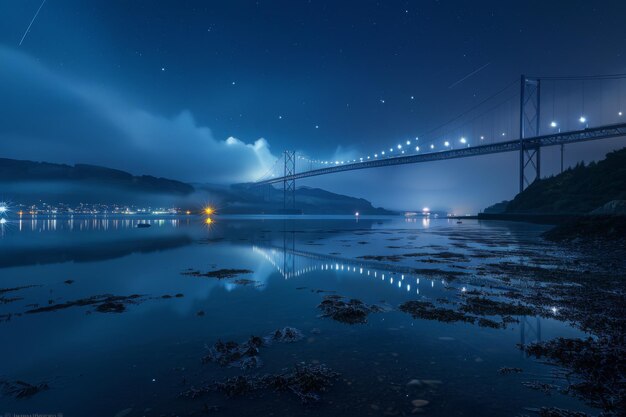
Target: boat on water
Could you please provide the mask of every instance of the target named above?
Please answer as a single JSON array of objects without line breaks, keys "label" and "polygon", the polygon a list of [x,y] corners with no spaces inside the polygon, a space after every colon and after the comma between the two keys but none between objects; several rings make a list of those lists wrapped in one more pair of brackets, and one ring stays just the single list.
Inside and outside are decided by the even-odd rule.
[{"label": "boat on water", "polygon": [[151,224],[149,223],[139,223],[135,226],[138,228],[147,228],[151,227]]}]

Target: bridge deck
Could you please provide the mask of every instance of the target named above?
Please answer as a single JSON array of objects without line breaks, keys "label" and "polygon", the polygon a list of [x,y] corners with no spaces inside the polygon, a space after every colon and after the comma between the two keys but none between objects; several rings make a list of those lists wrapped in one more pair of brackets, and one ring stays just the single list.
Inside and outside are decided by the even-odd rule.
[{"label": "bridge deck", "polygon": [[514,140],[483,145],[437,152],[381,158],[346,164],[329,166],[329,167],[302,172],[286,176],[272,178],[254,183],[260,185],[276,183],[309,177],[329,174],[346,171],[387,166],[427,162],[441,160],[461,158],[505,152],[519,151],[522,146],[526,149],[595,140],[626,136],[626,123],[622,123],[574,131],[557,133],[518,140]]}]

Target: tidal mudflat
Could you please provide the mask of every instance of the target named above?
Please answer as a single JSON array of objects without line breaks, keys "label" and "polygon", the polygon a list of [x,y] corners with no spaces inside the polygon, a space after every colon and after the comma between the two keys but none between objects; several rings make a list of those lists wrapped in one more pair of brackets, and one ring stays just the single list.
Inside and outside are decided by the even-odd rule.
[{"label": "tidal mudflat", "polygon": [[[360,218],[301,217],[289,219],[262,217],[220,217],[208,228],[200,217],[186,216],[162,220],[113,218],[39,218],[9,222],[0,241],[0,330],[3,334],[0,413],[62,413],[66,416],[162,416],[211,415],[237,416],[282,415],[368,416],[418,415],[445,416],[528,416],[621,415],[625,408],[625,331],[624,258],[619,248],[611,251],[554,243],[541,237],[549,227],[517,223],[412,219],[397,217]],[[151,222],[151,228],[136,228],[138,223]]]}]

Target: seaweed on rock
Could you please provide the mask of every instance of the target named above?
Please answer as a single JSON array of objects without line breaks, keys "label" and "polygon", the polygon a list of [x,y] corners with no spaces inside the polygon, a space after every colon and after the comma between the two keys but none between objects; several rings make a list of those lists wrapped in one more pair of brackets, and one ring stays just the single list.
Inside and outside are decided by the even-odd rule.
[{"label": "seaweed on rock", "polygon": [[357,299],[350,299],[337,295],[329,295],[324,297],[323,301],[317,306],[323,312],[322,317],[329,317],[336,321],[349,324],[362,324],[367,322],[367,318],[370,313],[385,312],[387,308],[376,305],[368,305]]},{"label": "seaweed on rock", "polygon": [[271,390],[275,392],[289,392],[295,395],[304,404],[309,404],[319,402],[321,393],[326,391],[339,375],[322,364],[312,365],[314,364],[297,364],[294,368],[284,370],[279,373],[260,376],[249,376],[241,375],[218,381],[198,387],[193,387],[181,393],[180,396],[193,399],[198,398],[212,392],[219,392],[224,394],[228,397],[247,395],[262,390]]}]

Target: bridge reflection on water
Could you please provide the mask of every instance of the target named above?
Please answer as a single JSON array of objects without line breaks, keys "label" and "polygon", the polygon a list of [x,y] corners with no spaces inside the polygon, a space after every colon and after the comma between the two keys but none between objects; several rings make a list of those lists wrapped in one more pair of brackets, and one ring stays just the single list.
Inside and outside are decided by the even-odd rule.
[{"label": "bridge reflection on water", "polygon": [[[285,279],[292,279],[325,272],[361,276],[380,283],[384,283],[405,293],[420,296],[420,286],[425,286],[430,289],[441,290],[452,289],[447,280],[443,279],[422,276],[412,268],[365,260],[358,260],[296,249],[295,234],[284,232],[283,247],[268,245],[252,245],[252,251],[267,261]],[[524,345],[530,343],[541,341],[541,318],[537,316],[519,316],[520,344]],[[467,287],[463,286],[461,291],[465,292]],[[289,233],[290,238],[286,238]]]}]

